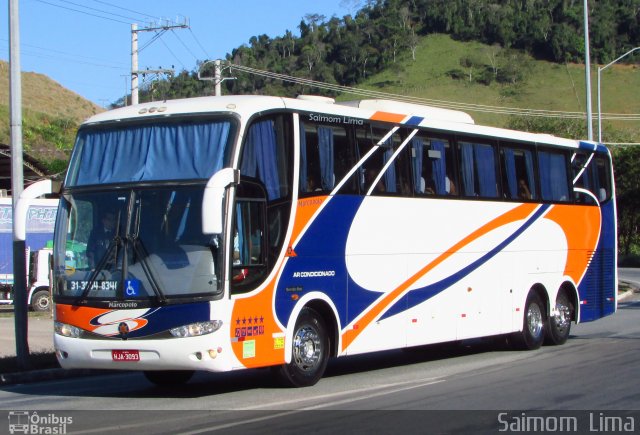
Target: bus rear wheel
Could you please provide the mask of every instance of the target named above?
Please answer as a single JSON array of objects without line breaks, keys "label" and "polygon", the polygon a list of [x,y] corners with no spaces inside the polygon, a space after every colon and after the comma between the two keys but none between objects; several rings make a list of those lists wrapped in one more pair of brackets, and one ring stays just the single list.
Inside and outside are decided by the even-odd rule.
[{"label": "bus rear wheel", "polygon": [[160,371],[145,371],[144,374],[148,381],[156,385],[165,387],[169,387],[181,385],[189,381],[195,372],[191,370],[162,370]]},{"label": "bus rear wheel", "polygon": [[530,292],[525,303],[525,309],[523,319],[523,327],[521,332],[513,333],[515,347],[526,350],[532,350],[540,348],[544,340],[545,334],[545,325],[546,323],[544,306],[538,294],[534,292]]},{"label": "bus rear wheel", "polygon": [[561,345],[565,343],[569,337],[573,312],[573,306],[568,297],[565,291],[561,290],[557,295],[554,313],[549,316],[546,327],[546,332],[545,343],[553,345]]},{"label": "bus rear wheel", "polygon": [[277,368],[277,374],[282,384],[286,386],[297,387],[311,386],[317,383],[324,373],[328,362],[329,352],[329,341],[324,320],[314,309],[304,308],[301,312],[295,326],[292,342],[292,361]]}]

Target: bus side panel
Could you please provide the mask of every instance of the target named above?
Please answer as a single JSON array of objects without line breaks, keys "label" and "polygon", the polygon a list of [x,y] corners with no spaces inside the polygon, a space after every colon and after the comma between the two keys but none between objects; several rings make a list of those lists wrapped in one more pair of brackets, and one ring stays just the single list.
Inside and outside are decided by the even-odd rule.
[{"label": "bus side panel", "polygon": [[616,312],[616,294],[617,290],[616,273],[616,221],[614,200],[611,200],[601,206],[602,220],[600,238],[596,249],[589,252],[590,262],[586,273],[578,288],[580,301],[580,322],[592,321]]}]

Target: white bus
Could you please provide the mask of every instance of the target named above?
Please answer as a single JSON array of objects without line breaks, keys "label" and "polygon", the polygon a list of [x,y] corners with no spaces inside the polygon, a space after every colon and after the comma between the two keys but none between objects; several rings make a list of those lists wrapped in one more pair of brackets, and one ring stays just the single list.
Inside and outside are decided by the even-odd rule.
[{"label": "white bus", "polygon": [[[294,386],[312,385],[322,377],[328,358],[479,337],[508,334],[517,346],[532,350],[544,343],[563,344],[573,322],[595,320],[616,311],[616,215],[610,154],[604,145],[476,125],[466,113],[382,100],[339,103],[319,97],[224,96],[157,102],[122,108],[94,116],[80,128],[61,196],[54,251],[55,348],[62,367],[140,370],[155,384],[186,382],[195,370],[224,371],[273,365],[284,382]],[[68,245],[87,247],[69,259]]]}]

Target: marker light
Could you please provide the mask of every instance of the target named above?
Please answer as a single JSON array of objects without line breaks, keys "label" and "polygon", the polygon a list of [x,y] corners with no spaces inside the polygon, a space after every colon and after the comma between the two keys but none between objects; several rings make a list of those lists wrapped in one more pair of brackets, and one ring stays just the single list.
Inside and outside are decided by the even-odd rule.
[{"label": "marker light", "polygon": [[209,334],[214,332],[219,329],[222,325],[222,321],[218,320],[211,320],[213,321],[200,322],[182,326],[170,329],[170,333],[175,337],[188,337],[199,336]]},{"label": "marker light", "polygon": [[80,328],[67,324],[55,321],[54,324],[54,329],[56,334],[66,337],[77,338],[81,337],[82,331]]}]

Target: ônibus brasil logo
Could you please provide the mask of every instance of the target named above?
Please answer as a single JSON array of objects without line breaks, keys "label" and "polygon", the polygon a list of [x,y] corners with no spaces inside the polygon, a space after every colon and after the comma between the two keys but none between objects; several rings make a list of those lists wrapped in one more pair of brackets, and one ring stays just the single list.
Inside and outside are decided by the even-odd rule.
[{"label": "\u00f4nibus brasil logo", "polygon": [[51,413],[44,415],[40,415],[36,412],[24,411],[9,411],[8,417],[9,423],[9,434],[21,433],[26,434],[67,434],[67,427],[73,423],[73,418],[69,416],[61,416]]}]

